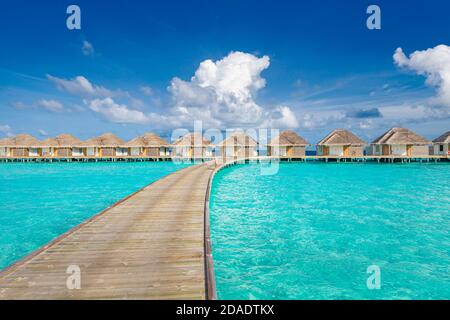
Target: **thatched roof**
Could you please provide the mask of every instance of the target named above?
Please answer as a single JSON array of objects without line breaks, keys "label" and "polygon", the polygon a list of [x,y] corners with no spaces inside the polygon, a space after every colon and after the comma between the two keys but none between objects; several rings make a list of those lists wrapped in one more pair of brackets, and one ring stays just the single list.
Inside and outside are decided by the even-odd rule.
[{"label": "thatched roof", "polygon": [[199,147],[203,147],[210,146],[212,142],[208,140],[203,137],[201,133],[197,132],[193,132],[195,133],[189,133],[179,139],[173,143],[173,146],[182,147],[180,146]]},{"label": "thatched roof", "polygon": [[450,143],[450,131],[448,131],[432,141],[434,143]]},{"label": "thatched roof", "polygon": [[301,137],[295,132],[291,130],[287,130],[282,132],[270,140],[269,146],[306,146],[310,144],[305,140],[305,139]]},{"label": "thatched roof", "polygon": [[9,142],[11,142],[11,143],[10,147],[40,147],[43,143],[34,137],[28,134],[20,134],[16,136],[11,138],[10,138]]},{"label": "thatched roof", "polygon": [[218,146],[223,147],[237,146],[246,147],[244,146],[251,147],[256,147],[258,146],[258,142],[248,135],[241,131],[235,131],[228,137],[218,144]]},{"label": "thatched roof", "polygon": [[42,146],[45,147],[58,147],[59,145],[58,140],[55,138],[48,138],[43,141],[42,142]]},{"label": "thatched roof", "polygon": [[81,140],[69,134],[61,134],[56,137],[55,138],[57,142],[59,147],[67,147],[78,146],[81,144]]},{"label": "thatched roof", "polygon": [[160,147],[169,146],[168,142],[163,139],[157,135],[153,133],[145,133],[144,135],[140,136],[137,137],[129,141],[125,144],[128,147]]},{"label": "thatched roof", "polygon": [[95,137],[81,142],[80,145],[80,146],[85,147],[93,147],[100,146],[101,141],[100,140],[98,137]]},{"label": "thatched roof", "polygon": [[11,138],[2,138],[4,139],[0,139],[0,147],[8,147],[12,146],[12,142],[13,143]]},{"label": "thatched roof", "polygon": [[408,129],[404,128],[392,128],[386,132],[382,135],[373,141],[372,144],[387,144],[391,145],[396,144],[406,144],[423,145],[427,145],[431,143],[431,142],[420,136]]},{"label": "thatched roof", "polygon": [[365,142],[349,131],[344,129],[336,129],[329,134],[318,143],[318,145],[350,145],[361,146],[366,144]]},{"label": "thatched roof", "polygon": [[116,147],[125,146],[125,142],[112,133],[106,133],[102,135],[94,138],[89,139],[83,142],[82,141],[82,146],[91,147]]}]

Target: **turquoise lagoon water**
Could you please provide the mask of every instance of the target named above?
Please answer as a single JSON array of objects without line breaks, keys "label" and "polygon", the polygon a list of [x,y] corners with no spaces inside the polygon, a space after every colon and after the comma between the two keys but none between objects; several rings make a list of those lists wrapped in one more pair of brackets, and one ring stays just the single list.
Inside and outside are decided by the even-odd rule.
[{"label": "turquoise lagoon water", "polygon": [[121,162],[117,163],[6,163],[0,164],[0,270],[60,235],[90,217],[131,193],[164,176],[187,165],[168,162],[150,162],[130,163]]},{"label": "turquoise lagoon water", "polygon": [[[257,164],[238,165],[220,171],[214,179],[211,202],[211,221],[214,265],[219,298],[226,299],[450,299],[450,164],[369,164],[293,163],[280,165],[277,175],[261,176]],[[375,264],[381,269],[381,289],[369,290],[366,284],[368,276],[367,267]]]}]

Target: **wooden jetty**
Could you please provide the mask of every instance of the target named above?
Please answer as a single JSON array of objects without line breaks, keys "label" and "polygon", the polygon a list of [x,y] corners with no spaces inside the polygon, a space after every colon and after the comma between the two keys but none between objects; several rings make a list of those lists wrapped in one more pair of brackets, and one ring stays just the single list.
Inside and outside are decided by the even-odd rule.
[{"label": "wooden jetty", "polygon": [[[211,285],[207,283],[208,265],[205,258],[205,229],[210,229],[205,224],[205,205],[211,177],[215,167],[215,162],[207,162],[183,169],[153,183],[119,202],[68,232],[0,273],[0,299],[205,299],[212,296]],[[74,289],[67,285],[68,278],[72,275],[67,273],[69,266],[78,266],[80,273],[80,289]]]}]

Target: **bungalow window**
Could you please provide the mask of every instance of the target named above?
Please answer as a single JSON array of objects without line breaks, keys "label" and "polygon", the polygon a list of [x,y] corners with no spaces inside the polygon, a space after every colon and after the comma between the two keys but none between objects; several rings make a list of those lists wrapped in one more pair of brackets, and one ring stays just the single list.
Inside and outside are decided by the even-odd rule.
[{"label": "bungalow window", "polygon": [[160,156],[166,156],[166,148],[162,147],[161,148],[160,146],[159,151]]},{"label": "bungalow window", "polygon": [[30,148],[29,151],[29,156],[39,156],[39,152],[37,148]]},{"label": "bungalow window", "polygon": [[380,145],[376,145],[375,147],[375,151],[376,153],[380,153]]},{"label": "bungalow window", "polygon": [[442,144],[440,145],[439,146],[439,152],[443,152],[444,150],[444,145]]},{"label": "bungalow window", "polygon": [[119,156],[124,156],[128,155],[128,149],[126,148],[117,148],[116,151],[116,155]]},{"label": "bungalow window", "polygon": [[83,152],[82,148],[73,148],[72,151],[72,155],[75,156],[83,156]]},{"label": "bungalow window", "polygon": [[95,156],[95,148],[91,147],[87,147],[89,148],[86,148],[86,155],[89,156]]}]

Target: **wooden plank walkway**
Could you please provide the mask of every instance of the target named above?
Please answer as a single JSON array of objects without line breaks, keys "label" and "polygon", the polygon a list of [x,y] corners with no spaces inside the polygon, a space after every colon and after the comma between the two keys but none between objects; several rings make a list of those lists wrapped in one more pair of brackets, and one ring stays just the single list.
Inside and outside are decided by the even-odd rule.
[{"label": "wooden plank walkway", "polygon": [[[0,273],[0,299],[205,299],[204,205],[209,179],[216,166],[211,163],[205,163],[180,170],[148,186],[60,237],[45,247]],[[81,288],[69,290],[66,283],[69,276],[66,272],[69,265],[79,265],[81,273]]]}]

